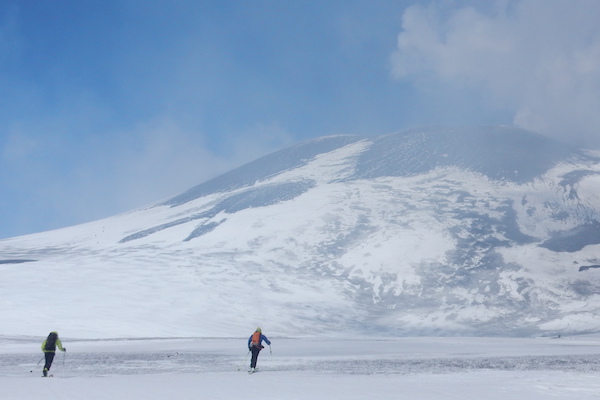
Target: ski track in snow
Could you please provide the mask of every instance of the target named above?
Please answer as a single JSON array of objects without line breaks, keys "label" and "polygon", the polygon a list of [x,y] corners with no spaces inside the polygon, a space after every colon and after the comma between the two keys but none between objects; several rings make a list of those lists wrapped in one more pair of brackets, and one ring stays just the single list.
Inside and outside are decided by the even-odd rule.
[{"label": "ski track in snow", "polygon": [[[591,355],[541,356],[506,357],[460,358],[416,359],[398,360],[374,359],[310,361],[284,358],[276,361],[269,361],[267,367],[262,367],[261,371],[281,372],[286,371],[310,371],[331,374],[356,374],[360,375],[381,374],[418,374],[425,373],[438,374],[460,372],[473,372],[485,370],[510,371],[564,371],[586,373],[600,372],[600,355]],[[52,371],[58,370],[62,377],[111,375],[125,375],[171,373],[194,374],[210,372],[220,372],[233,371],[240,368],[246,370],[246,362],[242,367],[239,358],[216,353],[199,353],[171,354],[147,352],[143,353],[111,353],[107,354],[87,353],[69,354],[63,362],[63,354],[57,354]],[[37,374],[41,371],[43,360],[38,366],[32,354],[0,355],[0,376],[21,376],[30,370]],[[269,355],[263,355],[259,358],[263,359]]]},{"label": "ski track in snow", "polygon": [[[437,348],[431,343],[431,350],[422,350],[423,343],[434,342],[431,337],[412,340],[394,339],[374,341],[364,340],[357,341],[342,339],[338,341],[299,339],[279,339],[274,357],[267,346],[258,359],[266,364],[261,370],[275,372],[293,371],[311,371],[328,374],[350,374],[361,375],[384,374],[439,374],[459,372],[496,371],[563,371],[593,373],[600,371],[600,347],[569,343],[554,345],[549,339],[541,340],[558,354],[547,354],[553,351],[523,350],[524,343],[539,344],[539,339],[492,339],[452,338],[442,340]],[[175,373],[188,374],[245,370],[249,361],[249,354],[242,360],[240,356],[244,351],[244,341],[233,339],[199,339],[178,339],[74,340],[68,347],[77,349],[65,353],[57,351],[52,371],[58,371],[62,377]],[[39,345],[31,343],[29,352],[11,351],[0,354],[0,376],[22,376],[25,372],[40,372],[42,367],[41,353],[34,352]],[[506,355],[499,355],[497,350],[490,350],[482,345],[474,346],[468,352],[468,341],[489,341],[515,347],[506,349]],[[456,350],[448,350],[448,346],[453,346]],[[365,346],[357,350],[354,346]],[[522,351],[526,354],[518,355]]]}]

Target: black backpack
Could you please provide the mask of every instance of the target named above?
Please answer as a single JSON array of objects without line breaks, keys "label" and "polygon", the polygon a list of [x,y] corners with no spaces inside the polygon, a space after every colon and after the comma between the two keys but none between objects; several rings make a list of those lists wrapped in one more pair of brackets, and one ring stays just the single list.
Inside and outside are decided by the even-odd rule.
[{"label": "black backpack", "polygon": [[50,351],[55,351],[56,349],[56,341],[58,337],[57,333],[55,332],[51,332],[48,336],[46,340],[45,350]]}]

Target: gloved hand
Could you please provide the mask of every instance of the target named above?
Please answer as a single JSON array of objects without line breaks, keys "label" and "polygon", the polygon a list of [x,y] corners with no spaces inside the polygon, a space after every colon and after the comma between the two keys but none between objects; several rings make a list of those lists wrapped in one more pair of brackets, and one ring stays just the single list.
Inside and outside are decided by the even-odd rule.
[{"label": "gloved hand", "polygon": [[63,351],[66,352],[66,347],[65,348],[64,346]]}]

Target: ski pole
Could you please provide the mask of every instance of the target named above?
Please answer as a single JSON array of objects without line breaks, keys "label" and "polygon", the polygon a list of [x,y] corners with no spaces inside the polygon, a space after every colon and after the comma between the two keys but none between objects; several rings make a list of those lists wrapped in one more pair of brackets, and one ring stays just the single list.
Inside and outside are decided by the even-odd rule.
[{"label": "ski pole", "polygon": [[272,351],[271,346],[269,343],[270,354],[272,355]]},{"label": "ski pole", "polygon": [[63,351],[63,368],[65,365],[66,355],[66,351]]},{"label": "ski pole", "polygon": [[46,357],[44,356],[46,355],[42,356],[42,358],[38,361],[36,365],[40,365],[38,364]]},{"label": "ski pole", "polygon": [[250,349],[246,354],[244,358],[243,363],[238,367],[238,371],[241,370],[241,369],[246,363],[247,358],[250,353]]}]

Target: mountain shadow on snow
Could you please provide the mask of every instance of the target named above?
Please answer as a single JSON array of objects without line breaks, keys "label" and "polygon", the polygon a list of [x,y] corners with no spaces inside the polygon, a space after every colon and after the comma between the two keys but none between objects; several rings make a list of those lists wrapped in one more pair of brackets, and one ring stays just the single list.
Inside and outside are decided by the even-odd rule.
[{"label": "mountain shadow on snow", "polygon": [[372,146],[359,157],[353,179],[370,179],[387,176],[406,176],[426,173],[438,167],[456,167],[481,173],[494,180],[504,180],[521,183],[530,181],[548,170],[558,162],[576,156],[582,156],[581,152],[531,132],[515,128],[497,127],[466,127],[464,128],[437,128],[414,130],[381,137],[374,139]]}]

